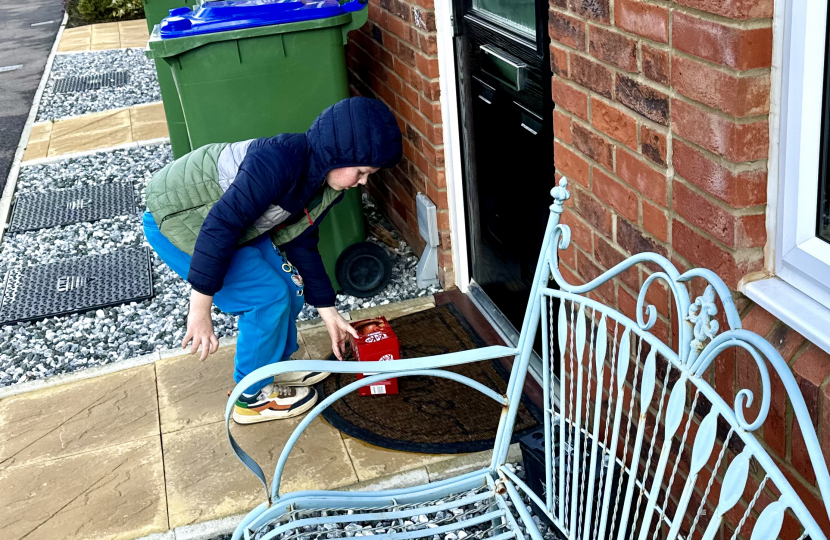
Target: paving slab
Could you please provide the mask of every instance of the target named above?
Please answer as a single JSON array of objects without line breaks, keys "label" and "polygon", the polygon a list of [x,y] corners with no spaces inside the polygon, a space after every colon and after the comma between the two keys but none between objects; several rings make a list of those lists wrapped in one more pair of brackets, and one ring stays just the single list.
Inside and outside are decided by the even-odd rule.
[{"label": "paving slab", "polygon": [[69,29],[65,29],[61,37],[57,50],[57,52],[74,52],[89,51],[92,33],[92,25],[88,25]]},{"label": "paving slab", "polygon": [[0,520],[3,540],[128,540],[167,530],[168,525],[161,447],[158,435],[117,446],[87,452],[46,462],[34,462],[0,471]]},{"label": "paving slab", "polygon": [[33,125],[22,160],[25,161],[47,157],[53,124],[52,121]]},{"label": "paving slab", "polygon": [[0,468],[7,469],[35,462],[41,462],[114,446],[159,434],[158,406],[154,366],[148,365],[73,384],[64,385],[0,400],[0,431],[3,435],[0,441]]},{"label": "paving slab", "polygon": [[[168,433],[212,423],[224,421],[224,412],[228,397],[228,391],[232,390],[235,384],[233,380],[234,366],[235,346],[224,346],[204,361],[200,363],[198,355],[182,355],[162,359],[156,363],[159,399],[159,414],[162,433]],[[298,334],[300,349],[291,357],[295,359],[306,359],[302,337]]]},{"label": "paving slab", "polygon": [[139,105],[130,107],[130,118],[132,129],[132,141],[138,141],[156,139],[168,136],[168,130],[162,102],[149,104]]},{"label": "paving slab", "polygon": [[360,482],[364,482],[444,461],[458,457],[458,454],[432,454],[414,453],[392,450],[372,445],[355,438],[341,434]]},{"label": "paving slab", "polygon": [[90,50],[94,51],[121,48],[119,29],[117,21],[112,23],[102,23],[91,25],[92,29],[90,45]]},{"label": "paving slab", "polygon": [[235,347],[221,347],[218,351],[200,363],[198,355],[185,355],[160,360],[156,363],[159,399],[159,414],[162,433],[170,433],[211,423],[222,422],[224,418],[224,409],[228,399],[227,392],[233,388],[233,379]]},{"label": "paving slab", "polygon": [[118,22],[119,28],[120,42],[121,48],[132,48],[130,47],[143,48],[146,46],[149,39],[149,33],[147,27],[146,20],[140,19],[141,20],[124,21]]},{"label": "paving slab", "polygon": [[57,49],[58,53],[66,53],[125,48],[145,48],[149,39],[146,19],[87,25],[69,29],[65,29]]},{"label": "paving slab", "polygon": [[57,121],[53,123],[48,153],[48,157],[129,143],[133,141],[130,120],[130,111],[126,109],[115,111],[107,111],[80,116]]},{"label": "paving slab", "polygon": [[308,359],[315,360],[327,360],[332,353],[331,339],[324,325],[301,330],[299,333],[301,335],[305,345],[305,351]]},{"label": "paving slab", "polygon": [[383,316],[390,320],[407,315],[429,309],[435,306],[434,297],[431,295],[426,296],[369,308],[358,309],[351,311],[351,316],[352,320],[361,320]]},{"label": "paving slab", "polygon": [[[163,435],[163,441],[170,527],[176,527],[246,512],[265,500],[265,492],[259,480],[239,462],[230,449],[225,432],[224,422],[218,422]],[[339,432],[318,418],[310,424],[298,441],[288,460],[282,486],[283,492],[310,489],[332,489],[352,484],[358,480]],[[240,445],[260,464],[270,482],[281,449],[302,418],[284,420],[246,426],[233,426],[232,430]]]},{"label": "paving slab", "polygon": [[132,106],[128,108],[82,115],[55,121],[35,124],[23,158],[23,163],[32,160],[106,148],[118,145],[163,138],[169,136],[162,102]]}]

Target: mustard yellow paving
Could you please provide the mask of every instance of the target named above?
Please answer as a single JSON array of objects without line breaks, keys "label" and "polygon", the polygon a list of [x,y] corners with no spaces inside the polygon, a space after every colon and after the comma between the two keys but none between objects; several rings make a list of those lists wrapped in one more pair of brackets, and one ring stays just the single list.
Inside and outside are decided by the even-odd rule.
[{"label": "mustard yellow paving", "polygon": [[118,145],[168,137],[168,132],[162,102],[134,106],[127,109],[94,113],[56,121],[34,124],[23,158],[24,163],[31,160],[101,149]]},{"label": "mustard yellow paving", "polygon": [[121,47],[120,39],[119,26],[117,22],[105,23],[91,25],[92,29],[90,47],[91,51],[99,50],[116,49]]},{"label": "mustard yellow paving", "polygon": [[138,141],[150,140],[169,136],[162,103],[150,103],[152,104],[137,105],[130,108],[130,120],[132,132],[132,141]]},{"label": "mustard yellow paving", "polygon": [[443,454],[424,454],[396,451],[375,446],[346,435],[342,435],[343,439],[359,480],[364,482],[435,463],[441,462],[456,456]]},{"label": "mustard yellow paving", "polygon": [[109,111],[85,115],[54,122],[50,136],[49,148],[47,156],[52,157],[70,153],[97,149],[132,142],[132,136],[129,109],[114,111]]},{"label": "mustard yellow paving", "polygon": [[146,46],[149,36],[146,19],[96,24],[64,29],[56,52],[64,53],[105,50],[123,48],[142,48]]},{"label": "mustard yellow paving", "polygon": [[119,28],[120,44],[121,48],[145,48],[149,39],[149,33],[147,27],[146,20],[140,19],[131,21],[122,21],[118,23]]},{"label": "mustard yellow paving", "polygon": [[167,530],[168,526],[161,448],[158,436],[46,462],[36,462],[0,471],[0,531],[4,540],[84,540],[92,538],[99,540],[127,540]]},{"label": "mustard yellow paving", "polygon": [[158,435],[159,425],[154,366],[150,365],[124,371],[103,377],[20,395],[0,401],[0,467],[7,468],[27,463],[51,460]]},{"label": "mustard yellow paving", "polygon": [[33,125],[22,161],[26,161],[34,159],[44,158],[47,156],[52,127],[52,121]]},{"label": "mustard yellow paving", "polygon": [[[265,493],[261,483],[233,455],[225,434],[225,421],[162,435],[163,440],[170,526],[174,527],[246,512],[265,500]],[[338,431],[318,419],[312,422],[300,438],[287,464],[283,487],[287,491],[306,489],[329,489],[353,484],[358,480]],[[301,418],[289,419],[245,426],[232,425],[232,430],[239,443],[260,465],[270,479],[282,448]]]},{"label": "mustard yellow paving", "polygon": [[88,25],[74,28],[66,28],[63,32],[56,52],[72,52],[89,51],[90,47],[92,32],[92,25]]}]

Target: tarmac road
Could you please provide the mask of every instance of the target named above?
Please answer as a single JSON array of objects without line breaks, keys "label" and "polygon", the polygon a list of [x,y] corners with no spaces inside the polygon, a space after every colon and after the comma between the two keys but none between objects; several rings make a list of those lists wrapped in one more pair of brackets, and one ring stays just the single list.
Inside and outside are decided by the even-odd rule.
[{"label": "tarmac road", "polygon": [[0,0],[0,194],[4,188],[18,144],[48,57],[63,17],[63,8],[61,0]]}]

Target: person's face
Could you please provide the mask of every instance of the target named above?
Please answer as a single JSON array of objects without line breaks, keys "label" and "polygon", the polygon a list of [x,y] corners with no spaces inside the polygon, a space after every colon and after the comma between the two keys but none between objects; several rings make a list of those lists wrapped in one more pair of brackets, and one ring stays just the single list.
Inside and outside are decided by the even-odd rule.
[{"label": "person's face", "polygon": [[338,191],[345,190],[358,185],[366,185],[369,175],[378,171],[378,168],[363,166],[357,167],[349,167],[333,169],[326,175],[326,180],[330,187]]}]

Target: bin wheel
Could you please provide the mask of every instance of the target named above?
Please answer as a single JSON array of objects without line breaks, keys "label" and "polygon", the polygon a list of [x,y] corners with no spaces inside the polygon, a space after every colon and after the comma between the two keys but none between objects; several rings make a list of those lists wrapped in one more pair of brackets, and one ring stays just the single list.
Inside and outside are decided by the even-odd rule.
[{"label": "bin wheel", "polygon": [[383,290],[391,280],[392,270],[392,263],[390,258],[382,248],[369,242],[362,242],[350,246],[343,251],[338,258],[335,265],[335,271],[336,277],[343,291],[350,295],[360,298],[365,298],[373,296]]}]

